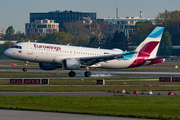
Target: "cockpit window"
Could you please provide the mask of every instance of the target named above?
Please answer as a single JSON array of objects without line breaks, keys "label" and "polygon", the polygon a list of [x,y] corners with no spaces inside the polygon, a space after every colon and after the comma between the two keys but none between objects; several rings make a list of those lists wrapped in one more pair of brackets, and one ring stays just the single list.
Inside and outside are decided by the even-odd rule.
[{"label": "cockpit window", "polygon": [[14,45],[10,48],[14,48],[21,49],[23,48],[20,46]]}]

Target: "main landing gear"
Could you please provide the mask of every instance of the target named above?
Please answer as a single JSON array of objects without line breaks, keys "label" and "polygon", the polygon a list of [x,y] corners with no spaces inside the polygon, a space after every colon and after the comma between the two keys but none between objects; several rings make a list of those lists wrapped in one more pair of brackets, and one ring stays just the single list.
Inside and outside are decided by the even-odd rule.
[{"label": "main landing gear", "polygon": [[90,77],[91,76],[91,72],[89,71],[89,67],[86,67],[86,72],[84,72],[84,76],[86,77]]},{"label": "main landing gear", "polygon": [[69,77],[75,77],[76,73],[75,72],[71,70],[69,73]]},{"label": "main landing gear", "polygon": [[25,68],[23,68],[23,71],[26,72],[27,71],[27,67],[29,62],[27,61],[25,61]]},{"label": "main landing gear", "polygon": [[[91,76],[91,72],[89,71],[89,67],[86,67],[86,72],[84,72],[84,76],[86,77],[90,77]],[[75,77],[76,73],[75,72],[71,70],[68,75],[70,76],[68,77]]]},{"label": "main landing gear", "polygon": [[91,76],[91,72],[90,71],[86,71],[85,73],[84,71],[84,76],[86,77],[90,77]]}]

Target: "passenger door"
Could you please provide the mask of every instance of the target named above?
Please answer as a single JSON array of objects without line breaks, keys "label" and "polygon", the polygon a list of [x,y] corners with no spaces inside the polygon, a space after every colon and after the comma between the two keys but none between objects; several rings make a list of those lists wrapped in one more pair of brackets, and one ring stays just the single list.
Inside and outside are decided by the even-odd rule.
[{"label": "passenger door", "polygon": [[29,42],[28,41],[28,45],[27,48],[28,46],[28,50],[27,54],[33,54],[33,44]]}]

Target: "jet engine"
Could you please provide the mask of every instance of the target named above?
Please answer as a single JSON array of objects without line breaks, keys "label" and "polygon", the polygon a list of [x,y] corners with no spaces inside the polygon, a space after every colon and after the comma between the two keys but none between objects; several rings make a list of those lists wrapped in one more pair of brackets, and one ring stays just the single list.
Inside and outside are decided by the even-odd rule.
[{"label": "jet engine", "polygon": [[81,62],[79,60],[75,59],[68,58],[63,60],[63,65],[64,69],[71,70],[76,70],[80,69],[81,65]]},{"label": "jet engine", "polygon": [[62,65],[58,65],[50,63],[39,63],[39,68],[45,70],[55,70],[57,68],[62,68]]}]

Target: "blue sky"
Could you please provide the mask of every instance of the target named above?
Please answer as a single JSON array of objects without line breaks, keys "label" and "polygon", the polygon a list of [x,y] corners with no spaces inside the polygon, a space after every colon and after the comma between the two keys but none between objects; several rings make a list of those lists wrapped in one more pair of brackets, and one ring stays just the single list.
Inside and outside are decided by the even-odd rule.
[{"label": "blue sky", "polygon": [[16,33],[18,31],[24,32],[25,30],[25,23],[29,23],[29,13],[34,12],[46,12],[58,10],[65,11],[63,10],[68,10],[84,12],[96,12],[97,14],[97,18],[101,18],[114,17],[116,16],[115,10],[116,12],[116,7],[118,7],[118,16],[120,17],[135,16],[139,16],[139,11],[144,11],[144,17],[147,18],[153,18],[157,16],[159,12],[164,12],[165,10],[172,11],[176,10],[180,10],[180,0],[0,0],[0,28],[3,28],[5,31],[11,24],[14,28]]}]

